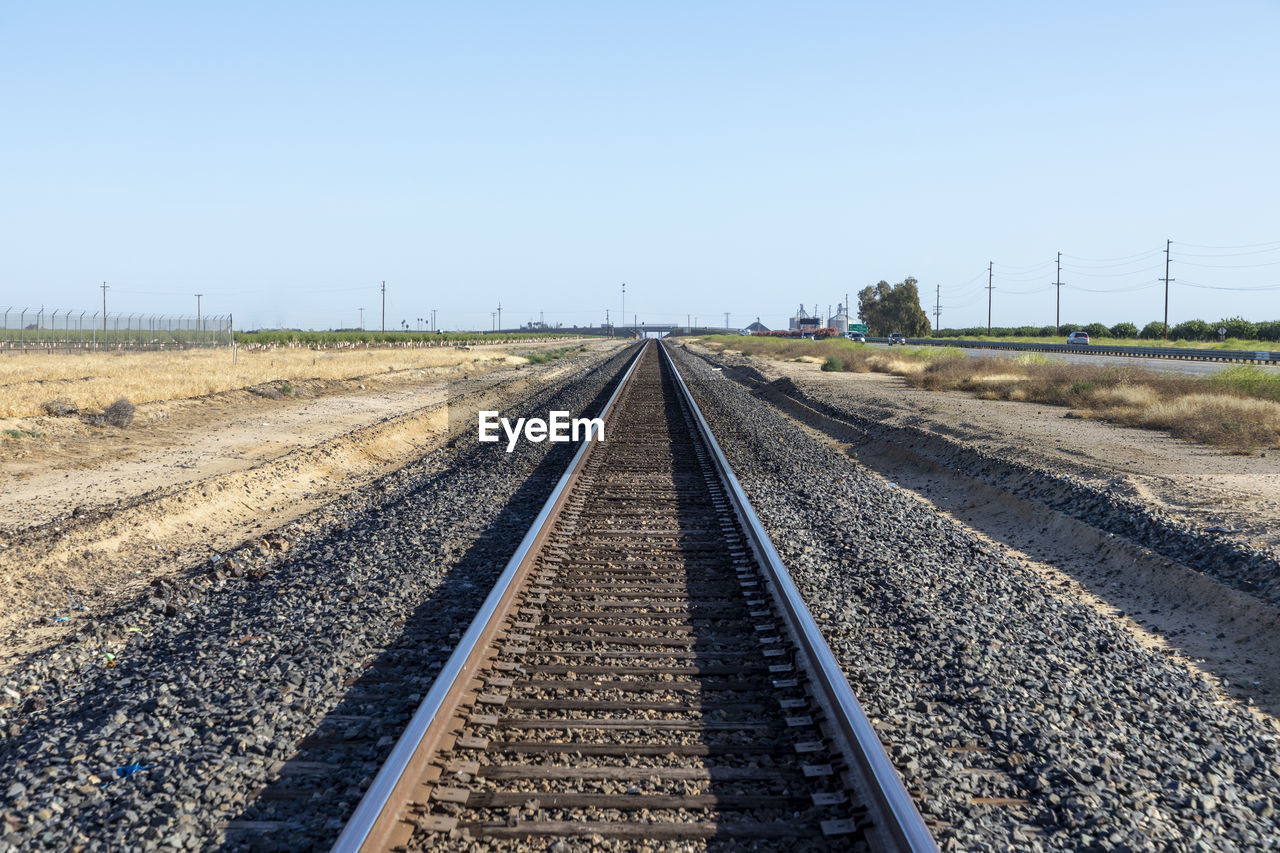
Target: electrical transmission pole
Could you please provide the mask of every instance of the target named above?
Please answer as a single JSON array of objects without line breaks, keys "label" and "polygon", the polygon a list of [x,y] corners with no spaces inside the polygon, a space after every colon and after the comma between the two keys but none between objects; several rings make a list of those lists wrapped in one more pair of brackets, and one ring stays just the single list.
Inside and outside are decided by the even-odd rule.
[{"label": "electrical transmission pole", "polygon": [[622,305],[621,303],[622,312],[620,316],[621,320],[621,323],[625,324],[625,302],[626,286],[624,281],[621,288],[621,293]]},{"label": "electrical transmission pole", "polygon": [[497,307],[497,331],[501,331],[501,313],[502,309],[500,301]]},{"label": "electrical transmission pole", "polygon": [[201,315],[201,300],[202,294],[195,294],[197,301],[197,337],[202,330]]},{"label": "electrical transmission pole", "polygon": [[729,312],[725,312],[724,317],[725,315],[725,329],[728,330],[729,328],[729,319],[730,315]]},{"label": "electrical transmission pole", "polygon": [[381,287],[382,301],[382,318],[381,322],[382,332],[385,332],[385,297],[386,289],[384,280]]},{"label": "electrical transmission pole", "polygon": [[935,317],[934,331],[936,333],[940,325],[940,283],[936,290]]},{"label": "electrical transmission pole", "polygon": [[1166,269],[1164,278],[1162,280],[1165,286],[1164,325],[1164,337],[1167,341],[1169,331],[1168,316],[1169,292],[1169,283],[1174,280],[1169,277],[1170,254],[1171,240],[1167,240],[1165,252],[1166,256]]},{"label": "electrical transmission pole", "polygon": [[1060,296],[1062,283],[1061,280],[1061,258],[1062,252],[1057,252],[1057,273],[1055,283],[1057,298],[1055,318],[1055,336],[1060,334]]},{"label": "electrical transmission pole", "polygon": [[988,324],[987,335],[991,336],[991,312],[993,283],[993,262],[989,262],[989,281],[988,288],[989,294],[988,317]]},{"label": "electrical transmission pole", "polygon": [[362,307],[358,309],[360,313],[360,330],[362,331],[364,330],[363,323],[363,313],[365,309]]},{"label": "electrical transmission pole", "polygon": [[105,335],[107,329],[107,321],[106,298],[106,292],[109,286],[105,281],[101,286],[103,293],[103,330]]}]

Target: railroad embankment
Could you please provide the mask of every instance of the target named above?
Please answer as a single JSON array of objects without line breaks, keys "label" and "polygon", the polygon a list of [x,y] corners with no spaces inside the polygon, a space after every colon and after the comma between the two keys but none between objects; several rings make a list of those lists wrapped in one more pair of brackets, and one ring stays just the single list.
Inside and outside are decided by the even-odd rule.
[{"label": "railroad embankment", "polygon": [[[1275,718],[1250,706],[1247,691],[1270,702],[1276,687],[1248,684],[1233,697],[1220,676],[1180,650],[1181,629],[1156,638],[1138,620],[1180,609],[1179,592],[1162,593],[1158,577],[1137,589],[1125,560],[1146,553],[1157,566],[1177,564],[1254,607],[1261,650],[1274,647],[1274,612],[1268,600],[1186,566],[1195,549],[1166,557],[1140,541],[1144,523],[1160,545],[1168,531],[1155,516],[1096,503],[1106,496],[1062,484],[1060,505],[1025,506],[1012,517],[1057,543],[1036,560],[922,496],[929,469],[915,464],[919,493],[886,476],[889,445],[924,450],[930,435],[864,412],[856,418],[834,403],[827,405],[759,372],[759,365],[683,352],[678,358],[745,488],[843,663],[856,693],[874,718],[927,818],[944,821],[943,844],[960,849],[1176,848],[1201,842],[1209,849],[1257,849],[1277,832],[1274,766],[1280,754]],[[1038,479],[1032,471],[1022,484],[1003,463],[1026,460],[977,454],[957,445],[935,470],[958,468],[975,482],[1017,493]],[[1108,585],[1072,576],[1078,564],[1063,559],[1083,549],[1110,574]],[[1122,584],[1147,606],[1117,614],[1110,584]],[[846,426],[834,435],[832,424],[789,408],[779,395]],[[1072,521],[1095,528],[1095,539],[1081,539]],[[1136,539],[1105,528],[1113,515]],[[1266,660],[1244,658],[1238,664],[1266,672]],[[1105,540],[1121,559],[1111,562],[1096,546]],[[991,493],[976,492],[971,502],[991,502]],[[1188,620],[1201,635],[1203,612]],[[1045,472],[1042,483],[1058,483],[1063,476]],[[1216,634],[1217,643],[1249,638]],[[869,465],[857,462],[869,447]]]}]

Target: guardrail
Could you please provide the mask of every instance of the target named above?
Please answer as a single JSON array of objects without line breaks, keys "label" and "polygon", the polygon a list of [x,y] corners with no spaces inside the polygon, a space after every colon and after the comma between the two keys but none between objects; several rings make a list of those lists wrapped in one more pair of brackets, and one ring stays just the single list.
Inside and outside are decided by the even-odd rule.
[{"label": "guardrail", "polygon": [[[984,341],[959,339],[912,338],[907,341],[908,345],[949,346],[967,348],[1000,349],[1022,351],[1060,352],[1131,357],[1250,363],[1280,364],[1280,352],[1264,351],[1161,347],[1124,347],[1120,346]],[[889,338],[867,337],[868,342],[888,343]]]}]

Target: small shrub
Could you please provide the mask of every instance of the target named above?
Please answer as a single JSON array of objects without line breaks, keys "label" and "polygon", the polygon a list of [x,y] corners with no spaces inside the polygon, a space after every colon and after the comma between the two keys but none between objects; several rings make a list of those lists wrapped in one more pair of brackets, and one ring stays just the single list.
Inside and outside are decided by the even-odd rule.
[{"label": "small shrub", "polygon": [[132,424],[135,411],[135,406],[126,398],[120,398],[108,406],[103,412],[89,415],[86,419],[90,425],[99,426],[112,426],[120,428],[126,428]]},{"label": "small shrub", "polygon": [[842,360],[835,356],[828,356],[822,364],[820,369],[824,372],[842,372],[844,369],[844,364]]},{"label": "small shrub", "polygon": [[103,416],[106,424],[120,428],[127,428],[132,424],[136,407],[126,398],[119,398],[105,409]]},{"label": "small shrub", "polygon": [[41,408],[46,415],[57,417],[67,417],[77,415],[79,411],[78,406],[71,402],[62,398],[57,398],[45,402],[41,404]]},{"label": "small shrub", "polygon": [[5,429],[3,432],[7,437],[16,439],[29,438],[39,438],[42,434],[38,432],[19,429]]},{"label": "small shrub", "polygon": [[295,390],[291,384],[286,382],[278,385],[278,390],[281,395],[290,396],[294,394]]},{"label": "small shrub", "polygon": [[278,401],[281,397],[281,392],[279,388],[273,385],[266,384],[249,388],[250,392],[259,396]]},{"label": "small shrub", "polygon": [[1086,380],[1077,380],[1070,385],[1067,392],[1069,395],[1082,396],[1089,394],[1095,387],[1094,383]]}]

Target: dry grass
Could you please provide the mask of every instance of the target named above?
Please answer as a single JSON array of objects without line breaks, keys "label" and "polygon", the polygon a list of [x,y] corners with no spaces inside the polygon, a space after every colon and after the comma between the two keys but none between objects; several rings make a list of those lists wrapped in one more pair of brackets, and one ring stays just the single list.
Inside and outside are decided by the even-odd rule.
[{"label": "dry grass", "polygon": [[1280,441],[1280,404],[1274,401],[1227,396],[1220,394],[1193,394],[1156,404],[1134,412],[1137,421],[1134,425],[1166,430],[1177,436],[1207,444],[1230,447],[1245,452],[1258,447],[1276,447]]},{"label": "dry grass", "polygon": [[309,350],[241,351],[234,366],[229,350],[173,353],[131,353],[74,355],[16,354],[0,357],[0,417],[24,417],[44,414],[42,405],[53,400],[81,410],[102,409],[119,398],[127,398],[135,404],[192,397],[272,383],[287,383],[311,379],[344,380],[402,370],[452,368],[469,369],[484,362],[524,363],[525,359],[497,350],[464,351],[447,348],[396,350],[380,349],[319,353]]},{"label": "dry grass", "polygon": [[1100,419],[1121,425],[1162,430],[1183,438],[1243,453],[1280,446],[1280,373],[1253,367],[1232,367],[1206,378],[1182,376],[1139,369],[1075,365],[1052,361],[1020,363],[1001,359],[957,359],[932,363],[921,373],[907,378],[913,386],[934,390],[967,390],[982,398],[1043,403],[1071,407],[1075,416]]}]

